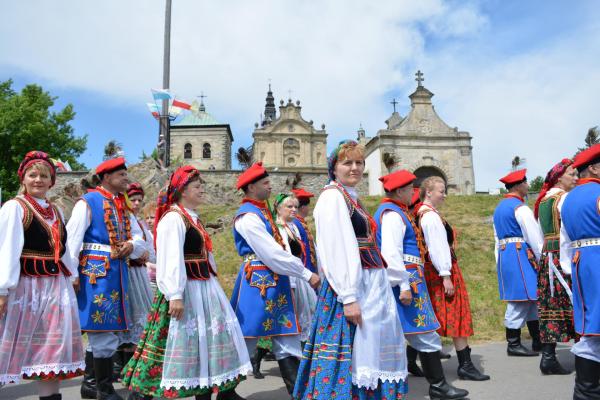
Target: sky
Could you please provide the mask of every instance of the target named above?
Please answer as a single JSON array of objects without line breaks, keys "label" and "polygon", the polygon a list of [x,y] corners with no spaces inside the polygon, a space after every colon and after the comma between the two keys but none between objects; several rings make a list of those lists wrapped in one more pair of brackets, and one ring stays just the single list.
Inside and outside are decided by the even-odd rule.
[{"label": "sky", "polygon": [[[472,134],[476,189],[483,191],[500,186],[497,179],[507,173],[515,155],[525,158],[529,176],[545,175],[552,165],[581,148],[587,129],[600,124],[597,96],[600,91],[600,1],[527,0],[444,1],[440,0],[377,0],[230,1],[173,0],[172,14],[170,90],[182,99],[193,100],[203,92],[207,109],[220,123],[230,123],[234,137],[233,150],[251,145],[254,123],[260,119],[269,80],[277,99],[301,100],[303,118],[326,125],[329,149],[345,138],[354,138],[361,123],[368,136],[374,136],[392,112],[391,100],[396,97],[400,114],[406,116],[410,107],[409,94],[415,90],[414,72],[424,72],[424,86],[433,92],[436,111],[446,123]],[[5,2],[0,17],[0,80],[13,79],[16,91],[30,83],[39,84],[57,98],[56,109],[72,103],[77,114],[72,124],[77,135],[89,134],[88,149],[79,159],[90,168],[101,162],[103,145],[113,138],[123,144],[127,159],[134,163],[143,152],[150,153],[156,144],[159,127],[145,106],[152,100],[150,89],[162,87],[164,0],[106,0],[99,2],[30,0]]]}]

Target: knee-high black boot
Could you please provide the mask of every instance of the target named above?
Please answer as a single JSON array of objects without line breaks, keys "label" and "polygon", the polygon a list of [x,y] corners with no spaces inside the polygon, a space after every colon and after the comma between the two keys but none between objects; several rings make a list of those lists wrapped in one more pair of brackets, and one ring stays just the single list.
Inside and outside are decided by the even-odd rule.
[{"label": "knee-high black boot", "polygon": [[506,328],[507,350],[507,356],[537,356],[538,354],[537,352],[531,351],[522,345],[521,340],[521,329],[514,329]]},{"label": "knee-high black boot", "polygon": [[543,375],[567,375],[571,372],[562,367],[557,358],[555,350],[556,348],[556,343],[542,343],[542,354],[540,362],[540,369]]},{"label": "knee-high black boot", "polygon": [[419,352],[419,355],[424,374],[430,385],[429,390],[429,397],[433,400],[462,399],[470,393],[466,390],[457,388],[447,382],[442,367],[439,351],[436,352],[430,353]]},{"label": "knee-high black boot", "polygon": [[40,396],[39,399],[42,400],[62,400],[62,396],[59,392],[58,394],[54,394],[47,396]]},{"label": "knee-high black boot", "polygon": [[542,349],[542,343],[540,339],[540,335],[539,320],[534,320],[536,321],[528,321],[527,324],[528,329],[531,337],[532,337],[532,350],[536,352],[540,352]]},{"label": "knee-high black boot", "polygon": [[409,373],[416,377],[422,377],[424,376],[423,372],[419,366],[417,365],[416,360],[418,355],[418,351],[408,344],[406,348],[407,362],[407,368]]},{"label": "knee-high black boot", "polygon": [[[217,396],[217,400],[244,400],[246,399],[242,397],[236,393],[235,388],[225,391],[219,392]],[[210,393],[207,399],[210,400]]]},{"label": "knee-high black boot", "polygon": [[278,362],[281,374],[289,394],[292,395],[294,388],[296,380],[297,375],[297,371],[299,367],[299,361],[297,357],[291,356],[277,361]]},{"label": "knee-high black boot", "polygon": [[111,356],[107,358],[94,358],[94,366],[97,390],[97,400],[123,400],[123,398],[115,392],[112,382],[113,374],[113,360]]},{"label": "knee-high black boot", "polygon": [[254,354],[251,358],[251,363],[253,371],[254,378],[257,379],[264,379],[264,375],[260,372],[261,361],[268,351],[267,349],[256,347],[255,353]]},{"label": "knee-high black boot", "polygon": [[86,351],[85,358],[85,366],[84,375],[80,390],[80,394],[82,399],[96,399],[96,382],[94,368],[93,357],[93,353],[90,351]]},{"label": "knee-high black boot", "polygon": [[600,363],[582,357],[576,356],[575,359],[576,374],[573,400],[600,400]]},{"label": "knee-high black boot", "polygon": [[489,380],[490,376],[482,373],[476,368],[472,362],[470,355],[471,353],[471,348],[468,346],[463,349],[464,350],[457,351],[457,355],[459,364],[457,371],[459,378],[465,380],[480,381]]}]

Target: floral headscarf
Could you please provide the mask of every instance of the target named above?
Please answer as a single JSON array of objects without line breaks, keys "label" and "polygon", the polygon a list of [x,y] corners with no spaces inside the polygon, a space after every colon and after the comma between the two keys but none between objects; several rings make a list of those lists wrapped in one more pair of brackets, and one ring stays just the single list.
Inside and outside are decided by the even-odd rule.
[{"label": "floral headscarf", "polygon": [[52,186],[54,186],[56,179],[56,168],[54,164],[50,158],[47,153],[40,151],[31,151],[26,154],[17,171],[20,181],[23,182],[26,171],[34,164],[39,163],[43,163],[47,164],[50,168],[51,178],[52,182]]},{"label": "floral headscarf", "polygon": [[535,203],[534,210],[534,214],[536,219],[538,218],[539,206],[541,202],[549,190],[556,185],[561,176],[565,173],[568,167],[573,164],[573,160],[565,158],[555,165],[552,168],[547,174],[543,185],[541,190]]}]

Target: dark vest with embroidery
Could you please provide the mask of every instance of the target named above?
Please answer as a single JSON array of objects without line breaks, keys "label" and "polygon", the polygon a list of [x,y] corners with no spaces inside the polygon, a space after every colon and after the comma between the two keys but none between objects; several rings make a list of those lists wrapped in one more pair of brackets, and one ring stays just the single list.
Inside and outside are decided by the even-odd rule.
[{"label": "dark vest with embroidery", "polygon": [[[66,229],[58,211],[53,205],[57,220],[59,235],[59,243],[55,243],[55,239],[52,234],[52,229],[33,208],[28,202],[19,198],[14,199],[20,203],[24,210],[23,222],[24,232],[24,245],[21,253],[20,262],[22,275],[32,277],[39,277],[58,276],[61,272],[67,276],[71,275],[69,271],[60,258],[64,255],[67,236]],[[57,263],[55,260],[55,247],[59,245],[59,259]]]},{"label": "dark vest with embroidery", "polygon": [[183,251],[187,278],[191,280],[208,280],[212,275],[216,277],[216,273],[210,264],[208,258],[208,252],[206,248],[206,244],[202,233],[199,229],[187,216],[177,209],[171,210],[178,213],[182,218],[186,227],[186,232]]}]

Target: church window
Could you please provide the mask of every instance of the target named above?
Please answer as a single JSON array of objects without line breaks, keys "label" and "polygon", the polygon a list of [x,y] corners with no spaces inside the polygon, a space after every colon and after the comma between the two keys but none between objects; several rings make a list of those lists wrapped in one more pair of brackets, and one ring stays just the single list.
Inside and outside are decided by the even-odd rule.
[{"label": "church window", "polygon": [[188,143],[187,142],[184,146],[184,159],[191,159],[192,157],[192,144]]},{"label": "church window", "polygon": [[287,161],[288,161],[288,165],[291,166],[295,166],[296,162],[295,158],[291,157],[289,157]]},{"label": "church window", "polygon": [[203,146],[203,158],[211,158],[211,145],[208,143],[204,143]]},{"label": "church window", "polygon": [[300,145],[299,141],[293,138],[289,138],[284,141],[284,147],[285,149],[296,150],[296,149],[299,150],[300,146]]}]

